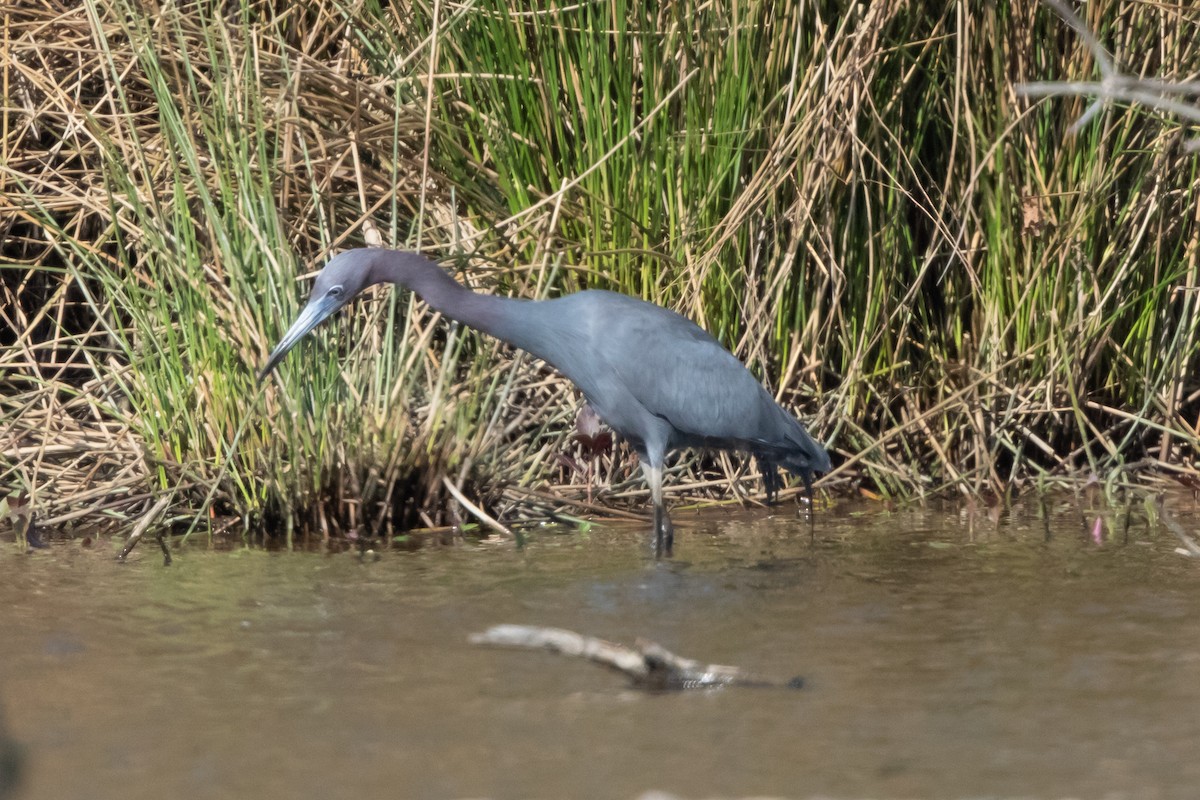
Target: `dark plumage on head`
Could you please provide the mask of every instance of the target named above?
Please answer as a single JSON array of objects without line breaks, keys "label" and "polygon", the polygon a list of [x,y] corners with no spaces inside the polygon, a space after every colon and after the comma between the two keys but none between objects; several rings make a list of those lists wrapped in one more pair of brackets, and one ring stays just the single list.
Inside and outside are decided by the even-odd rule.
[{"label": "dark plumage on head", "polygon": [[365,249],[357,249],[344,252],[331,259],[315,278],[309,301],[299,316],[277,344],[257,378],[260,382],[265,379],[295,345],[316,327],[347,304],[367,287],[380,281],[374,268],[373,251]]}]

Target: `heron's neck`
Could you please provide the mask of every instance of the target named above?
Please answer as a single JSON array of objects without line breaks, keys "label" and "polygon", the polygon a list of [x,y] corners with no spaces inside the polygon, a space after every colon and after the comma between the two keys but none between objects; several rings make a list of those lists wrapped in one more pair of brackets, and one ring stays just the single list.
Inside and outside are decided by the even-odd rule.
[{"label": "heron's neck", "polygon": [[542,357],[540,343],[545,340],[538,330],[538,314],[531,312],[536,301],[525,301],[476,293],[455,281],[436,263],[419,254],[405,251],[380,251],[372,266],[371,283],[389,282],[413,291],[428,305],[451,319],[500,339]]}]

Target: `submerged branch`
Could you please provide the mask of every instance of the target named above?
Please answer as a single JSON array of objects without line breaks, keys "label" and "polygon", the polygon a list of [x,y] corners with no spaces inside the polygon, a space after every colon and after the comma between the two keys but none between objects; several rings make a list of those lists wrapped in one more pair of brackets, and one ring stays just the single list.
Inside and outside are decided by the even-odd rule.
[{"label": "submerged branch", "polygon": [[1157,502],[1157,510],[1159,518],[1167,529],[1173,533],[1181,542],[1184,546],[1175,549],[1175,553],[1193,558],[1200,557],[1200,545],[1190,536],[1184,530],[1181,524],[1175,519],[1173,514],[1165,508],[1161,495]]},{"label": "submerged branch", "polygon": [[546,650],[564,655],[586,659],[623,673],[630,677],[636,687],[655,691],[742,686],[802,688],[803,679],[796,677],[786,683],[776,683],[753,677],[738,667],[706,664],[679,656],[653,642],[639,639],[634,648],[563,629],[509,624],[494,626],[481,633],[473,634],[469,640],[475,644]]}]

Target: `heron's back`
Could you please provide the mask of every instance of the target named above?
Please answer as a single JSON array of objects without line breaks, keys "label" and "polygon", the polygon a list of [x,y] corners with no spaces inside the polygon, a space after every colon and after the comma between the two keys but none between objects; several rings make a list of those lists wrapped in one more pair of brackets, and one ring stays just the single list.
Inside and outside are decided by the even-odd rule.
[{"label": "heron's back", "polygon": [[740,361],[695,323],[667,309],[628,296],[600,290],[590,290],[536,304],[537,325],[544,328],[536,349],[526,347],[575,382],[609,425],[643,451],[660,446],[665,450],[690,446],[751,451],[795,471],[828,469],[828,456],[794,417],[781,408]]}]

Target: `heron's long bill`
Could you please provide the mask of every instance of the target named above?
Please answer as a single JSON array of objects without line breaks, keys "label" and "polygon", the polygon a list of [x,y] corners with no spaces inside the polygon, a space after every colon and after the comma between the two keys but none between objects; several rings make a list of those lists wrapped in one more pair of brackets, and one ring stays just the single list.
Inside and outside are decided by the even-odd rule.
[{"label": "heron's long bill", "polygon": [[341,306],[336,298],[325,296],[320,298],[315,298],[308,303],[300,315],[284,335],[271,353],[266,364],[259,373],[257,380],[261,383],[300,340]]}]

